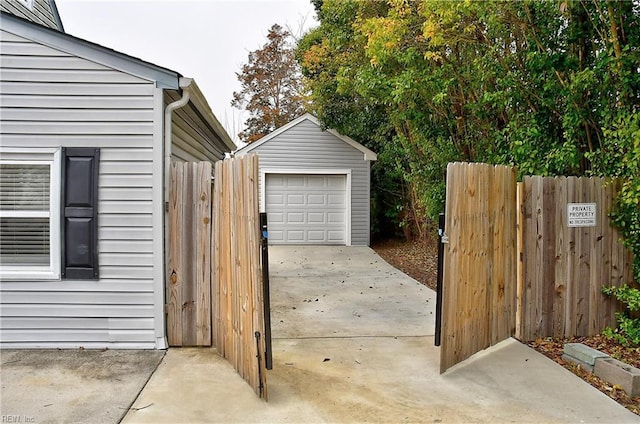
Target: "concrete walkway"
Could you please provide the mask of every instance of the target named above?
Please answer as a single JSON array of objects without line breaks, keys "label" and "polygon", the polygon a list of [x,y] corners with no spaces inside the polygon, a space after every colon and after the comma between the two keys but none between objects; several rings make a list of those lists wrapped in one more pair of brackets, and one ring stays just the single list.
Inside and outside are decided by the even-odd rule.
[{"label": "concrete walkway", "polygon": [[241,422],[568,422],[640,423],[640,419],[563,368],[515,340],[508,340],[453,368],[443,375],[439,375],[439,351],[433,344],[435,295],[432,291],[388,265],[369,248],[323,247],[270,247],[274,367],[268,374],[269,402],[258,400],[252,390],[213,349],[171,349],[122,422],[128,423]]},{"label": "concrete walkway", "polygon": [[121,420],[160,362],[166,352],[154,350],[82,350],[78,349],[56,350],[6,350],[0,350],[0,423],[86,423],[115,424]]}]

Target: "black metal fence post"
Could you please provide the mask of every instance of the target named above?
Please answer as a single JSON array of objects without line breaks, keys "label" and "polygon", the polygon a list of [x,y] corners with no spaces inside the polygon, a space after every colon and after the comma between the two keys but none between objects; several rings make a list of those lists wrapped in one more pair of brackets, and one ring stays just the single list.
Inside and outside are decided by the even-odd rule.
[{"label": "black metal fence post", "polygon": [[260,213],[261,244],[263,291],[264,322],[265,326],[264,332],[265,344],[265,365],[266,369],[271,370],[273,365],[272,350],[271,324],[270,307],[269,265],[268,256],[268,238],[267,213]]},{"label": "black metal fence post", "polygon": [[436,301],[435,334],[434,342],[435,346],[441,346],[442,312],[442,297],[444,262],[444,244],[446,243],[445,228],[445,214],[439,214],[438,227],[438,258],[437,281],[437,287],[436,291],[437,297]]}]

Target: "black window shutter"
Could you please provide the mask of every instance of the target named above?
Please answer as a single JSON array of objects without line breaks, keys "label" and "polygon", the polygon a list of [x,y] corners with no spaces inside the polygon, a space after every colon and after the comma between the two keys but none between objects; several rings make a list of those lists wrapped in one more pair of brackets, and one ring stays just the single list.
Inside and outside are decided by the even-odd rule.
[{"label": "black window shutter", "polygon": [[61,244],[62,262],[62,279],[98,279],[98,228],[97,224],[98,204],[98,169],[100,149],[92,148],[63,148],[61,192],[62,218]]}]

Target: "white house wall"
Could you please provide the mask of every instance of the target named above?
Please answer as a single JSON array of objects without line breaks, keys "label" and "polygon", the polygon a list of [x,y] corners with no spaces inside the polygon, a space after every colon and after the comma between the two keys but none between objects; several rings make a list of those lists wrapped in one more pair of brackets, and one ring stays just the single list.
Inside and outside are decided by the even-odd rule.
[{"label": "white house wall", "polygon": [[2,30],[0,34],[1,67],[0,80],[1,147],[39,148],[48,147],[99,147],[101,151],[99,171],[99,280],[23,281],[0,281],[0,347],[119,347],[156,348],[154,304],[154,275],[159,275],[153,247],[162,244],[162,231],[153,229],[154,215],[162,211],[161,200],[153,193],[154,161],[154,143],[154,102],[161,104],[154,96],[160,95],[153,82],[118,71],[28,40]]},{"label": "white house wall", "polygon": [[259,154],[259,161],[260,169],[297,169],[302,170],[323,169],[351,169],[351,244],[357,246],[369,246],[370,224],[370,162],[363,159],[363,153],[347,144],[328,132],[322,130],[310,120],[304,120],[251,151]]}]

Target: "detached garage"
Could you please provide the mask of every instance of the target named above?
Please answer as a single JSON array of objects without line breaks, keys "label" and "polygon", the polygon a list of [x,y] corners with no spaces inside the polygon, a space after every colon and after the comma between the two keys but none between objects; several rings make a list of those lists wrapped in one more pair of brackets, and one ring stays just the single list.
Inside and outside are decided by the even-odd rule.
[{"label": "detached garage", "polygon": [[308,113],[238,151],[237,156],[251,152],[258,153],[260,160],[260,210],[267,213],[269,229],[269,240],[271,244],[315,244],[368,246],[370,239],[370,162],[376,159],[376,154],[355,141],[332,130],[323,130],[317,119]]}]

